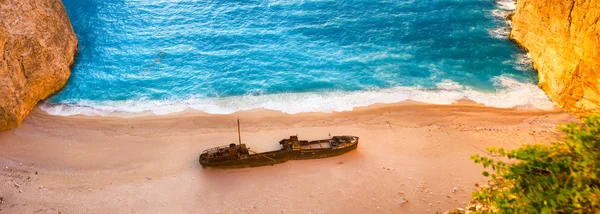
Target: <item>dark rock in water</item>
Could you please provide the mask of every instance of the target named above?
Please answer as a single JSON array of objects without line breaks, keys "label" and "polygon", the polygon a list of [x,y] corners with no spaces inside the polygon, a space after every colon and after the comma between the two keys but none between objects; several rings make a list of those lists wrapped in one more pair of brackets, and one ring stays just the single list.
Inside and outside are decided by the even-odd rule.
[{"label": "dark rock in water", "polygon": [[508,14],[505,18],[507,20],[513,21],[512,20],[512,19],[515,14],[515,12],[512,12]]},{"label": "dark rock in water", "polygon": [[61,0],[0,0],[0,131],[6,130],[18,127],[21,122],[39,102],[62,89],[70,76],[70,67],[73,63],[77,50],[77,39]]}]

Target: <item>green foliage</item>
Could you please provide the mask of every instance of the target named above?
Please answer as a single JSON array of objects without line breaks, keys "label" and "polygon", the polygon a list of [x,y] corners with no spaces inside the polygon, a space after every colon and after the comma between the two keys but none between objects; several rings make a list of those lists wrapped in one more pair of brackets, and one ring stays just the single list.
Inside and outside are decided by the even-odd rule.
[{"label": "green foliage", "polygon": [[564,141],[548,145],[542,144],[526,145],[518,149],[506,151],[502,148],[487,148],[492,156],[498,156],[508,158],[507,162],[477,155],[470,157],[476,163],[481,163],[486,169],[490,168],[494,172],[483,171],[484,176],[492,176],[493,181],[500,184],[501,188],[485,188],[473,194],[473,198],[481,203],[493,206],[501,213],[600,213],[600,116],[587,117],[583,124],[571,123],[560,127],[561,131],[565,133]]}]

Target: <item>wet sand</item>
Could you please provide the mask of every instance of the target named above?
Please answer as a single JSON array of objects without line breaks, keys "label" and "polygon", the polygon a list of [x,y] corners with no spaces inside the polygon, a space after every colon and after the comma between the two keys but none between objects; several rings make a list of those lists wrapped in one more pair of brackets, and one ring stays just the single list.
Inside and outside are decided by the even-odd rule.
[{"label": "wet sand", "polygon": [[[308,113],[291,115],[267,110],[257,110],[227,115],[214,115],[192,112],[177,115],[128,118],[77,116],[66,117],[49,115],[39,110],[34,111],[18,129],[0,133],[0,213],[310,213],[431,213],[449,210],[468,201],[476,183],[483,183],[487,179],[481,175],[482,168],[468,159],[470,155],[483,152],[487,146],[517,147],[523,143],[556,141],[557,133],[555,126],[559,123],[576,120],[572,116],[559,110],[551,111],[500,109],[464,102],[454,105],[433,105],[414,103],[390,104],[359,108],[351,112],[331,113]],[[277,148],[279,139],[298,134],[299,138],[309,140],[326,138],[330,135],[355,135],[361,137],[358,149],[338,157],[316,160],[294,161],[267,167],[221,170],[200,168],[197,155],[206,148],[237,142],[236,116],[242,121],[242,141],[256,151],[265,151]]]}]

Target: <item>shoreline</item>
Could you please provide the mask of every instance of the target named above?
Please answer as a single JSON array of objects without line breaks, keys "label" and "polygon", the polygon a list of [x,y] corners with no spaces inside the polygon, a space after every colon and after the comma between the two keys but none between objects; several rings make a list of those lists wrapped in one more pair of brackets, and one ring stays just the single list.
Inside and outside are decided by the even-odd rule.
[{"label": "shoreline", "polygon": [[[281,110],[261,108],[243,109],[225,113],[211,113],[206,111],[188,107],[183,110],[179,111],[162,114],[158,114],[154,113],[150,110],[146,110],[138,112],[127,112],[123,111],[107,112],[100,114],[92,114],[80,113],[64,115],[51,113],[41,107],[41,105],[36,106],[32,112],[38,112],[39,114],[43,114],[60,117],[84,118],[88,117],[92,118],[96,117],[101,118],[118,118],[125,119],[151,117],[168,117],[191,116],[196,116],[200,115],[204,116],[219,115],[226,115],[245,114],[249,112],[255,112],[273,114],[295,115],[312,114],[331,114],[358,111],[361,111],[365,109],[392,106],[415,105],[425,105],[444,106],[463,105],[474,106],[498,109],[507,109],[523,111],[560,111],[561,109],[552,103],[552,109],[548,108],[544,109],[535,107],[531,104],[522,105],[518,105],[511,107],[503,107],[491,106],[471,100],[464,97],[448,104],[441,104],[429,103],[411,100],[406,100],[398,102],[386,103],[375,103],[363,106],[361,105],[353,107],[348,110],[316,111],[304,111],[293,113],[286,112]],[[44,105],[51,105],[58,106],[57,104],[41,104]]]},{"label": "shoreline", "polygon": [[80,100],[75,104],[64,104],[43,102],[37,106],[50,114],[69,116],[78,114],[89,115],[114,115],[128,117],[142,116],[151,114],[162,115],[175,114],[188,111],[201,111],[212,114],[229,114],[237,112],[258,109],[275,110],[290,114],[313,112],[331,113],[336,112],[351,111],[356,108],[380,104],[390,104],[406,102],[418,102],[436,105],[448,105],[464,100],[468,100],[488,106],[500,108],[511,108],[520,107],[552,110],[554,105],[540,89],[536,84],[518,81],[507,76],[503,75],[493,77],[489,80],[494,82],[495,91],[480,91],[449,80],[444,80],[436,84],[435,89],[417,87],[397,87],[368,90],[346,91],[308,92],[254,95],[208,98],[191,97],[174,100],[134,100],[102,101]]},{"label": "shoreline", "polygon": [[[487,179],[481,175],[481,167],[468,159],[470,155],[483,152],[487,146],[517,147],[522,143],[555,141],[557,136],[555,126],[559,123],[577,120],[573,116],[557,109],[551,111],[506,109],[483,106],[467,101],[451,105],[436,105],[417,103],[379,104],[345,112],[288,114],[269,110],[253,110],[224,115],[214,115],[196,112],[174,115],[127,118],[90,116],[54,116],[37,109],[16,129],[0,133],[0,195],[4,202],[0,207],[1,212],[16,213],[37,211],[79,213],[121,213],[130,212],[149,213],[308,213],[370,212],[389,213],[430,213],[461,207],[463,202],[468,202],[475,183],[483,183]],[[197,160],[199,154],[204,149],[237,141],[236,116],[241,118],[242,141],[258,152],[276,149],[278,140],[297,134],[301,140],[319,139],[331,135],[352,134],[362,138],[358,149],[340,156],[315,160],[291,161],[273,166],[226,170],[202,169]]]}]

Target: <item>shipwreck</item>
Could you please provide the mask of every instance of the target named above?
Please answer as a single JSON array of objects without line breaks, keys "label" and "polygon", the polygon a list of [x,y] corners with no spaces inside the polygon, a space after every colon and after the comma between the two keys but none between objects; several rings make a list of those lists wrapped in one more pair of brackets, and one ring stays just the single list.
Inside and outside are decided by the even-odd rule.
[{"label": "shipwreck", "polygon": [[238,144],[232,143],[228,145],[213,148],[205,150],[199,155],[199,161],[202,167],[230,168],[256,167],[283,163],[292,160],[317,159],[331,157],[343,154],[356,149],[359,141],[359,137],[353,136],[334,136],[327,139],[310,141],[304,140],[299,140],[297,136],[292,136],[288,139],[282,139],[279,143],[282,147],[278,150],[259,153],[253,151],[241,142],[240,124],[238,118]]}]

